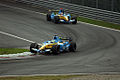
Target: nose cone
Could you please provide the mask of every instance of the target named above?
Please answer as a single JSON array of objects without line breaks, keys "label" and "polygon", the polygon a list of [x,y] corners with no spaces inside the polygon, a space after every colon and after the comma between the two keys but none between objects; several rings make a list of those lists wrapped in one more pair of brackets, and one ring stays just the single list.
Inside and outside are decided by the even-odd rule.
[{"label": "nose cone", "polygon": [[68,19],[69,21],[68,16],[64,16],[64,20],[68,21]]}]

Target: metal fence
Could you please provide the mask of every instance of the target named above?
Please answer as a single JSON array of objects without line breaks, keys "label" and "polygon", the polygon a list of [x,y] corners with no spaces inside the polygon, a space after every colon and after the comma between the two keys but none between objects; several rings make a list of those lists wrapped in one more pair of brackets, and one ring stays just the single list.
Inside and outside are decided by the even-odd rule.
[{"label": "metal fence", "polygon": [[120,13],[115,12],[111,11],[103,10],[89,7],[78,5],[69,3],[61,2],[53,0],[11,0],[14,1],[26,4],[37,6],[42,6],[52,9],[56,9],[63,8],[68,12],[70,12],[77,15],[85,17],[94,19],[101,20],[109,22],[116,23],[120,24]]},{"label": "metal fence", "polygon": [[100,9],[107,10],[111,11],[120,12],[120,0],[55,0],[57,1],[61,1],[70,3],[80,5],[91,7]]}]

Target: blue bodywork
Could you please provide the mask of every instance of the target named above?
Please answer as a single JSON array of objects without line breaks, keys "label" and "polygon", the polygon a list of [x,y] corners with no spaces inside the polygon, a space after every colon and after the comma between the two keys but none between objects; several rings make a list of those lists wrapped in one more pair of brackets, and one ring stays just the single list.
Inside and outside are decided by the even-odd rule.
[{"label": "blue bodywork", "polygon": [[60,44],[60,52],[67,51],[69,50],[69,47],[70,45],[68,41],[63,42],[63,39],[62,41],[61,37],[56,36],[55,35],[53,40],[57,43],[58,43],[59,46]]},{"label": "blue bodywork", "polygon": [[[41,47],[44,46],[52,44],[54,44],[54,43],[60,46],[59,48],[59,52],[69,51],[70,44],[69,39],[62,39],[62,38],[58,36],[54,36],[52,40],[48,41],[45,41],[41,46]],[[37,51],[39,53],[43,53],[50,52],[52,50],[50,49],[41,50],[39,49],[34,49],[34,51]]]},{"label": "blue bodywork", "polygon": [[[64,10],[59,10],[57,14],[55,12],[51,12],[51,20],[55,21],[54,20],[55,15],[56,16],[63,16],[67,18],[68,18],[68,20],[62,19],[61,18],[59,22],[67,23],[71,23],[75,21],[74,19],[71,19],[71,15],[69,13],[65,13]],[[61,15],[61,14],[62,14],[63,15]]]}]

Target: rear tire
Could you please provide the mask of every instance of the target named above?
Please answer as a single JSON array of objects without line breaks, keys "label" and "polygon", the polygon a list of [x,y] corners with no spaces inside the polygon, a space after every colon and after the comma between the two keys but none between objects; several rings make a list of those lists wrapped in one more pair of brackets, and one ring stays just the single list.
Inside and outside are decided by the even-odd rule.
[{"label": "rear tire", "polygon": [[30,51],[31,53],[35,53],[36,55],[37,51],[34,51],[32,48],[38,49],[38,44],[36,43],[32,43],[30,46]]},{"label": "rear tire", "polygon": [[58,24],[60,19],[59,20],[59,16],[55,16],[54,19],[54,23],[57,24]]},{"label": "rear tire", "polygon": [[47,17],[47,21],[51,21],[51,14],[47,14],[46,19]]},{"label": "rear tire", "polygon": [[75,42],[71,42],[70,44],[69,51],[71,52],[75,52],[76,50],[76,43]]}]

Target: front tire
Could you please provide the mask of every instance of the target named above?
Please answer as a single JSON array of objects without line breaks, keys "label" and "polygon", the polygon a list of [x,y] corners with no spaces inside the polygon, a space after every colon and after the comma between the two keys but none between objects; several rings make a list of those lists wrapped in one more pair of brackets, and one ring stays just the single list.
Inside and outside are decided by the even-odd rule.
[{"label": "front tire", "polygon": [[59,20],[59,16],[55,16],[54,19],[54,23],[57,24],[58,24],[60,19]]},{"label": "front tire", "polygon": [[31,53],[35,53],[36,55],[37,51],[34,51],[32,48],[38,49],[38,44],[36,43],[32,43],[30,46],[30,51]]}]

